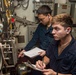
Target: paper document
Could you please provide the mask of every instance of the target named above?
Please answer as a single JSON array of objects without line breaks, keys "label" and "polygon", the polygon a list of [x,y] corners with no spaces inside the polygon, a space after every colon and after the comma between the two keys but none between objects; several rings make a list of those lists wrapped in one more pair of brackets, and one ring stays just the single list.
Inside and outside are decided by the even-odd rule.
[{"label": "paper document", "polygon": [[23,62],[25,65],[35,70],[42,71],[42,70],[36,67],[36,65],[26,62]]},{"label": "paper document", "polygon": [[38,53],[43,51],[43,50],[37,47],[34,48],[28,51],[24,52],[24,55],[29,57],[32,58],[40,54]]}]

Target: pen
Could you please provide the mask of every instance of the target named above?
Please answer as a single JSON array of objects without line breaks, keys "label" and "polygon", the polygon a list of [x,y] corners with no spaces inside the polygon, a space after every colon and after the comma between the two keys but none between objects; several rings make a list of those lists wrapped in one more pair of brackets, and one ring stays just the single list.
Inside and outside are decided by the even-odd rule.
[{"label": "pen", "polygon": [[42,71],[44,68],[44,63],[45,62],[41,61],[39,63],[39,67]]},{"label": "pen", "polygon": [[35,69],[35,68],[29,60],[27,61],[31,68]]}]

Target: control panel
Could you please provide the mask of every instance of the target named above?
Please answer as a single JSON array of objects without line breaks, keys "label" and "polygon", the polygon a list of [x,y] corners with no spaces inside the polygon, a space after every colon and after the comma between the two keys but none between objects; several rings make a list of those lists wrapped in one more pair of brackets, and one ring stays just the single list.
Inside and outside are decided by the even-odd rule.
[{"label": "control panel", "polygon": [[28,28],[28,42],[31,40],[34,33],[38,25],[32,25],[34,26],[29,25]]},{"label": "control panel", "polygon": [[70,14],[71,6],[71,4],[55,4],[55,15],[65,13]]}]

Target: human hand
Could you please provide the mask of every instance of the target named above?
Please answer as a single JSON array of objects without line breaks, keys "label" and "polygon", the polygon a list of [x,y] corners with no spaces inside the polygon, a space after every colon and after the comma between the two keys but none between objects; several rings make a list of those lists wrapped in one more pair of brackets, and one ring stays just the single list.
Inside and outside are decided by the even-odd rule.
[{"label": "human hand", "polygon": [[42,70],[46,67],[46,65],[43,61],[39,60],[36,62],[36,67]]},{"label": "human hand", "polygon": [[46,51],[43,51],[39,52],[39,54],[40,56],[44,56],[46,53]]},{"label": "human hand", "polygon": [[42,71],[44,75],[57,75],[57,72],[53,71],[55,70],[49,69],[43,69]]},{"label": "human hand", "polygon": [[24,57],[23,51],[24,52],[26,51],[24,50],[23,50],[19,53],[18,58],[20,57]]}]

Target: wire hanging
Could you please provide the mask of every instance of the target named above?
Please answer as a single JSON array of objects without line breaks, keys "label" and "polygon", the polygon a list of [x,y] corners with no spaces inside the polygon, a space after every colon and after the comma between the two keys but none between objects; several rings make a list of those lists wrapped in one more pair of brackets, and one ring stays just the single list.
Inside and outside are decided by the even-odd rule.
[{"label": "wire hanging", "polygon": [[14,0],[14,7],[18,9],[21,7],[24,9],[22,10],[26,10],[28,8],[29,4],[29,0]]}]

